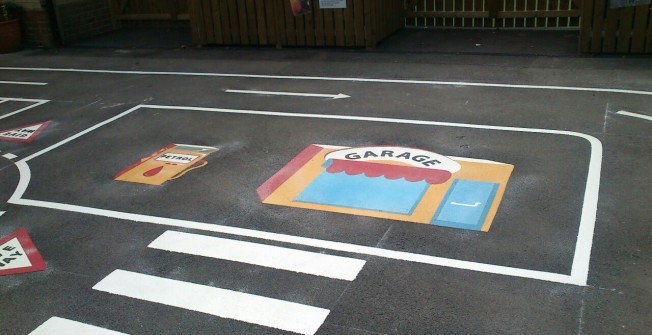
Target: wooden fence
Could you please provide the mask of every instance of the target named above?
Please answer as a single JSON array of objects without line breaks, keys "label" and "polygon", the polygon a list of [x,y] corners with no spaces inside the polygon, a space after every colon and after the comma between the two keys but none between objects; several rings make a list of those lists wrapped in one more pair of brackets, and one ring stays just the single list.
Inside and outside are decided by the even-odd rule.
[{"label": "wooden fence", "polygon": [[643,5],[634,7],[610,8],[608,0],[584,0],[583,7],[580,37],[580,51],[586,53],[652,53],[652,5]]},{"label": "wooden fence", "polygon": [[114,27],[128,26],[147,27],[151,26],[164,27],[191,26],[194,42],[199,45],[212,44],[296,46],[349,46],[373,48],[378,42],[402,27],[489,28],[570,29],[580,29],[580,51],[584,53],[652,53],[652,5],[611,9],[608,0],[347,0],[347,9],[320,9],[317,0],[313,0],[313,13],[296,17],[292,15],[289,0],[110,0]]},{"label": "wooden fence", "polygon": [[189,11],[194,42],[200,45],[209,44],[271,45],[282,46],[341,46],[373,48],[378,42],[404,26],[403,5],[402,1],[375,0],[347,0],[345,9],[320,9],[317,1],[313,1],[312,13],[293,17],[289,0],[189,0]]},{"label": "wooden fence", "polygon": [[581,12],[579,0],[406,0],[406,26],[411,27],[444,28],[530,28],[579,29]]}]

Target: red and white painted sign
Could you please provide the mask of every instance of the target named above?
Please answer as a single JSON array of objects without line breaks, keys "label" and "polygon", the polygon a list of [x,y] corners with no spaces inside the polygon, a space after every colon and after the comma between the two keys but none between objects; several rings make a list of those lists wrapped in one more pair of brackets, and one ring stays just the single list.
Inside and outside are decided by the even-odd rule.
[{"label": "red and white painted sign", "polygon": [[43,130],[49,126],[52,121],[48,121],[40,123],[32,124],[16,128],[4,130],[0,130],[0,140],[18,142],[28,143],[33,141]]},{"label": "red and white painted sign", "polygon": [[34,245],[31,239],[23,227],[8,236],[0,239],[0,276],[10,275],[31,272],[42,271],[46,269],[46,265],[40,254]]}]

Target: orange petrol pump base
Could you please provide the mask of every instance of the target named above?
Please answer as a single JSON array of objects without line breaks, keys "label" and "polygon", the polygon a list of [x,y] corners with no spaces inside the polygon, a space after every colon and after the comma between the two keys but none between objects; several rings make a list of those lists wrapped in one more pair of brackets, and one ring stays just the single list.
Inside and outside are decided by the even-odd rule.
[{"label": "orange petrol pump base", "polygon": [[115,176],[114,180],[121,181],[154,185],[161,185],[167,181],[176,179],[193,170],[203,167],[208,163],[205,159],[208,155],[219,150],[218,148],[203,146],[179,144],[171,144],[166,147],[147,157],[142,159],[138,162],[120,172]]}]

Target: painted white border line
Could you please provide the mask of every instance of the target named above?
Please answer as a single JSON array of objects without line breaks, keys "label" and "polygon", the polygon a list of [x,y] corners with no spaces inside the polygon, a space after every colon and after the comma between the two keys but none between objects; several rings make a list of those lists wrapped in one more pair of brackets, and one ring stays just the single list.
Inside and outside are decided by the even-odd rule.
[{"label": "painted white border line", "polygon": [[[261,239],[309,246],[320,248],[421,263],[450,267],[475,271],[585,286],[587,282],[597,209],[603,149],[600,141],[594,137],[586,134],[570,131],[456,123],[372,117],[336,115],[308,114],[195,107],[150,105],[138,105],[114,117],[40,151],[15,163],[20,173],[19,183],[8,203],[75,212],[133,221],[143,222],[244,236]],[[280,234],[213,224],[159,217],[36,200],[22,199],[31,179],[31,173],[27,162],[54,149],[139,109],[140,108],[201,111],[234,114],[345,120],[452,127],[547,134],[562,135],[582,138],[589,142],[591,150],[589,165],[577,240],[570,275],[501,266],[384,249],[359,245]]]},{"label": "painted white border line", "polygon": [[305,93],[291,92],[270,91],[250,90],[246,90],[226,89],[225,92],[228,93],[253,94],[263,95],[284,96],[312,97],[323,98],[327,98],[335,100],[339,99],[350,98],[350,96],[342,93],[334,94]]},{"label": "painted white border line", "polygon": [[209,314],[224,318],[236,320],[297,333],[311,335],[315,333],[323,323],[330,312],[326,309],[275,299],[213,287],[121,270],[115,270],[92,288],[96,290],[185,309]]},{"label": "painted white border line", "polygon": [[29,334],[32,335],[75,334],[92,335],[127,335],[127,334],[106,329],[58,317],[52,317]]},{"label": "painted white border line", "polygon": [[30,102],[34,102],[34,104],[28,106],[18,110],[2,115],[0,115],[0,119],[2,119],[7,118],[25,111],[31,109],[49,102],[51,100],[37,99],[14,98],[2,97],[0,97],[0,100],[5,100],[2,102],[13,101]]},{"label": "painted white border line", "polygon": [[41,86],[48,85],[48,83],[38,82],[31,82],[13,81],[0,81],[0,84],[5,84],[20,85],[24,85]]},{"label": "painted white border line", "polygon": [[642,119],[650,121],[652,121],[652,116],[642,114],[634,113],[626,111],[618,111],[616,114],[633,117]]},{"label": "painted white border line", "polygon": [[361,270],[366,262],[363,260],[317,253],[256,243],[226,239],[216,237],[172,231],[167,231],[147,246],[150,248],[226,260],[283,270],[296,272],[337,279],[353,281]]},{"label": "painted white border line", "polygon": [[603,92],[642,95],[648,95],[652,96],[652,91],[587,87],[540,85],[505,84],[501,83],[486,83],[455,81],[413,80],[395,79],[367,78],[341,77],[305,76],[271,75],[240,74],[234,73],[212,73],[190,72],[145,71],[111,70],[89,69],[61,68],[38,68],[16,67],[0,67],[0,70],[25,71],[59,72],[80,73],[130,74],[141,75],[165,75],[188,76],[239,78],[274,79],[307,80],[330,81],[362,82],[371,83],[419,84],[428,85],[459,86],[484,87],[536,89],[593,92]]}]

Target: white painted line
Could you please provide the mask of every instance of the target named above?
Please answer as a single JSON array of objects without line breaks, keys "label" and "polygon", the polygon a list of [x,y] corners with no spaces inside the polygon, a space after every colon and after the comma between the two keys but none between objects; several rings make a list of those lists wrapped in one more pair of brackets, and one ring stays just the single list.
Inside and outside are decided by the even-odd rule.
[{"label": "white painted line", "polygon": [[256,94],[263,95],[290,96],[309,97],[314,97],[336,99],[340,99],[349,98],[351,96],[340,93],[336,95],[332,94],[327,94],[305,93],[288,92],[268,91],[244,90],[238,90],[228,89],[224,91],[227,93]]},{"label": "white painted line", "polygon": [[127,335],[127,334],[114,331],[66,319],[57,317],[52,317],[28,335],[62,335],[66,334],[87,335]]},{"label": "white painted line", "polygon": [[[320,248],[421,263],[496,274],[585,286],[587,282],[597,209],[603,149],[600,141],[592,136],[577,132],[558,130],[470,124],[402,119],[337,115],[307,114],[194,107],[147,105],[139,105],[117,116],[23,159],[15,163],[20,173],[20,179],[17,188],[8,203],[83,213],[139,222],[146,222],[170,226],[217,232],[309,246]],[[107,124],[139,108],[202,111],[235,114],[258,115],[320,119],[329,119],[439,126],[560,135],[582,138],[589,142],[591,151],[577,241],[570,275],[561,274],[444,258],[324,240],[314,239],[191,221],[172,219],[58,203],[34,200],[22,199],[31,178],[31,173],[27,162],[91,131]]]},{"label": "white painted line", "polygon": [[128,110],[109,119],[95,125],[83,131],[72,136],[53,145],[35,153],[23,159],[23,161],[27,161],[44,153],[52,150],[58,147],[76,139],[94,130],[99,128],[120,118],[123,117],[140,108],[140,106],[136,106]]},{"label": "white painted line", "polygon": [[616,114],[633,117],[642,119],[650,121],[652,121],[652,116],[647,115],[643,114],[634,113],[625,111],[618,111]]},{"label": "white painted line", "polygon": [[172,231],[166,231],[147,247],[169,251],[227,260],[278,269],[350,281],[354,280],[366,262],[363,260],[304,251],[261,244],[220,238],[209,236]]},{"label": "white painted line", "polygon": [[0,216],[4,215],[6,212],[4,211],[0,211]]},{"label": "white painted line", "polygon": [[19,157],[15,155],[10,153],[8,153],[1,156],[7,159],[14,160],[12,159]]},{"label": "white painted line", "polygon": [[4,103],[10,101],[8,100],[4,100],[0,99],[0,104]]},{"label": "white painted line", "polygon": [[323,323],[330,311],[326,309],[234,291],[153,276],[121,270],[116,270],[93,287],[93,289],[136,299],[148,301],[209,314],[224,318],[236,320],[302,334],[314,334]]},{"label": "white painted line", "polygon": [[36,107],[44,104],[50,101],[51,100],[35,99],[13,98],[0,97],[0,99],[7,101],[15,101],[30,102],[34,102],[34,104],[28,106],[12,112],[6,114],[0,115],[0,119],[4,119],[25,111]]},{"label": "white painted line", "polygon": [[36,68],[14,67],[0,67],[0,70],[27,71],[61,72],[78,73],[95,73],[118,74],[153,75],[199,76],[210,77],[243,78],[272,79],[304,80],[319,81],[335,81],[354,82],[408,84],[431,85],[456,86],[485,87],[553,90],[595,92],[603,92],[642,95],[652,95],[652,91],[647,91],[622,89],[584,87],[542,85],[525,85],[517,84],[487,83],[452,81],[414,80],[369,78],[339,77],[306,76],[264,75],[225,73],[176,72],[156,71],[135,71],[113,70],[105,70],[62,68]]},{"label": "white painted line", "polygon": [[49,84],[48,83],[36,82],[32,82],[14,81],[0,81],[0,85],[1,84],[23,85],[42,86]]}]

